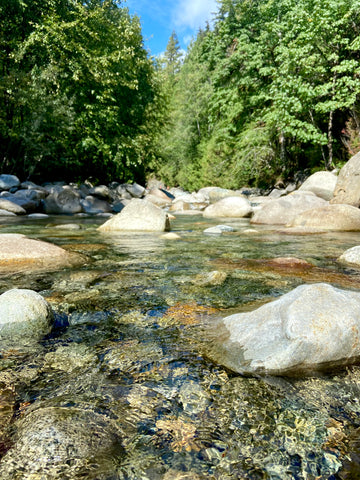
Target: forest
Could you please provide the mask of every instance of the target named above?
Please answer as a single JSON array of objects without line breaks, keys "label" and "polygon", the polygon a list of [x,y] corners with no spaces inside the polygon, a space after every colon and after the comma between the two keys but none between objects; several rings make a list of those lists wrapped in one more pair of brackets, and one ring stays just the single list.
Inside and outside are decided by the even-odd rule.
[{"label": "forest", "polygon": [[0,7],[0,171],[35,181],[54,180],[105,182],[114,180],[144,182],[154,175],[168,185],[194,189],[209,185],[238,188],[248,185],[263,187],[290,179],[299,171],[331,170],[342,166],[360,147],[360,0],[219,0],[214,21],[196,34],[183,59],[176,33],[171,35],[163,58],[152,58],[145,49],[139,17],[130,15],[125,3],[114,0],[2,0]]}]

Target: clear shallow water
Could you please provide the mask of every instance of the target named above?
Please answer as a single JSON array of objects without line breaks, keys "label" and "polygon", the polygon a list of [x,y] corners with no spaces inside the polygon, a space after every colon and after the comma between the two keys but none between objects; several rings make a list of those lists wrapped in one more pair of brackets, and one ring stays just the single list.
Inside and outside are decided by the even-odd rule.
[{"label": "clear shallow water", "polygon": [[[19,233],[51,242],[87,256],[88,261],[81,267],[48,273],[0,275],[0,292],[13,288],[32,288],[46,297],[57,314],[54,331],[40,343],[0,353],[0,480],[87,479],[111,480],[252,479],[316,479],[359,478],[357,441],[360,422],[360,369],[356,367],[331,375],[307,379],[245,378],[228,371],[210,360],[215,338],[208,338],[207,327],[218,318],[242,310],[251,309],[306,282],[327,281],[341,287],[360,289],[359,271],[339,266],[335,260],[344,250],[360,243],[359,233],[289,236],[258,227],[258,233],[243,233],[250,227],[247,220],[221,222],[235,226],[237,232],[220,235],[205,235],[202,231],[218,222],[196,217],[179,216],[172,224],[172,230],[181,236],[181,240],[165,240],[158,234],[101,235],[96,228],[104,219],[63,217],[40,220],[6,220],[0,231]],[[267,259],[280,256],[295,256],[315,264],[317,270],[311,274],[248,266],[247,259]],[[82,226],[81,230],[57,229],[56,225],[76,222]],[[207,276],[212,271],[220,272],[216,278]]]}]

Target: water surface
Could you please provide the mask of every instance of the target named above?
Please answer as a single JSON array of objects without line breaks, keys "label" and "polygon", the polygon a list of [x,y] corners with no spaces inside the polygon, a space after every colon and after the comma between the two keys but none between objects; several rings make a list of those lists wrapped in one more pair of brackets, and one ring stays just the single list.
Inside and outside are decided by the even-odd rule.
[{"label": "water surface", "polygon": [[[359,233],[333,233],[305,236],[288,236],[271,229],[256,226],[257,233],[243,233],[250,228],[248,220],[226,220],[236,231],[219,235],[205,235],[203,230],[220,222],[199,217],[179,216],[172,224],[172,230],[180,235],[180,240],[164,240],[160,234],[103,234],[95,230],[105,219],[86,217],[51,217],[47,219],[5,219],[1,225],[1,233],[20,233],[56,244],[87,256],[84,266],[53,272],[0,274],[0,293],[12,288],[32,288],[47,298],[56,313],[56,324],[51,334],[40,343],[1,352],[0,365],[0,479],[174,480],[179,479],[317,479],[358,478],[357,443],[360,412],[359,367],[354,367],[328,375],[304,379],[244,378],[211,361],[212,340],[207,337],[208,326],[218,318],[236,312],[252,309],[287,292],[305,282],[326,281],[340,287],[359,289],[359,271],[339,265],[335,259],[346,249],[359,244]],[[295,256],[316,266],[316,275],[249,267],[244,260],[268,258]],[[75,222],[81,226],[80,231],[54,227]],[[218,271],[216,279],[207,275]]]}]

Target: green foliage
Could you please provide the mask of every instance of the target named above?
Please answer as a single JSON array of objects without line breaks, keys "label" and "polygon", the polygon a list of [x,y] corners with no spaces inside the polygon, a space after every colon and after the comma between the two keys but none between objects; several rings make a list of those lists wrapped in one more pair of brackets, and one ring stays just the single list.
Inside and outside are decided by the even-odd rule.
[{"label": "green foliage", "polygon": [[[151,154],[153,140],[147,132],[147,124],[158,121],[153,112],[153,105],[159,88],[154,79],[154,67],[144,48],[139,21],[136,17],[131,17],[126,8],[120,8],[114,0],[81,2],[73,1],[28,3],[12,0],[12,6],[17,9],[15,15],[2,8],[0,12],[0,26],[10,27],[2,30],[5,44],[7,35],[12,39],[11,47],[1,60],[3,74],[0,94],[5,113],[0,120],[0,134],[6,146],[1,168],[14,171],[23,176],[55,177],[71,179],[91,177],[106,180],[116,177],[123,180],[143,178],[148,154]],[[18,25],[24,21],[29,28],[20,34]]]},{"label": "green foliage", "polygon": [[[214,184],[235,188],[246,184],[259,184],[270,182],[278,176],[290,176],[299,168],[332,168],[334,164],[346,159],[349,147],[344,138],[344,129],[357,110],[360,88],[360,0],[220,0],[218,13],[213,30],[200,31],[176,77],[176,87],[172,91],[170,124],[162,133],[162,161],[158,172],[166,172],[168,181],[175,184],[185,181],[187,186]],[[358,120],[355,125],[358,138],[360,129]]]}]

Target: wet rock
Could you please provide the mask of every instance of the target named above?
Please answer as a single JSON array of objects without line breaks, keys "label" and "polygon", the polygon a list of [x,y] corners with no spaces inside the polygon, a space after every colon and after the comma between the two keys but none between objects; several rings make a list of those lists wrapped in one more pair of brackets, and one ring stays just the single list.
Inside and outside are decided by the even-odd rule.
[{"label": "wet rock", "polygon": [[356,207],[360,207],[360,151],[348,161],[340,171],[338,177],[334,192],[334,196],[330,203],[334,204],[347,204]]},{"label": "wet rock", "polygon": [[236,230],[232,227],[227,225],[216,225],[218,226],[211,227],[204,230],[204,233],[209,234],[221,234],[225,232],[233,232]]},{"label": "wet rock", "polygon": [[5,340],[9,339],[14,340],[32,339],[37,340],[49,333],[53,322],[53,314],[50,306],[42,296],[32,290],[22,289],[13,289],[3,293],[0,297],[0,340]]},{"label": "wet rock", "polygon": [[99,228],[100,231],[105,232],[128,231],[166,231],[170,229],[170,226],[167,214],[156,206],[145,200],[133,199],[121,212],[110,219],[101,226]]},{"label": "wet rock", "polygon": [[[220,363],[237,372],[245,374],[297,375],[324,369],[328,370],[353,363],[360,358],[360,293],[351,291],[342,290],[323,283],[311,285],[303,285],[252,312],[236,314],[224,318],[222,322],[224,328],[223,339],[215,356]],[[216,335],[219,340],[220,332],[218,327]]]},{"label": "wet rock", "polygon": [[227,197],[209,206],[204,210],[203,214],[205,218],[224,217],[246,217],[251,215],[252,208],[248,200],[242,197],[235,197]]},{"label": "wet rock", "polygon": [[94,197],[90,195],[85,197],[85,199],[80,200],[80,203],[84,212],[89,214],[108,213],[112,210],[108,202]]},{"label": "wet rock", "polygon": [[47,353],[45,356],[45,364],[50,368],[70,373],[77,369],[88,367],[90,365],[95,365],[97,360],[96,355],[89,350],[85,345],[74,343],[67,346],[60,346],[55,351]]},{"label": "wet rock", "polygon": [[193,281],[194,284],[202,286],[220,285],[224,283],[227,277],[227,273],[226,272],[216,271],[212,271],[206,273],[197,275]]},{"label": "wet rock", "polygon": [[20,181],[17,176],[6,174],[1,174],[0,177],[0,190],[9,190],[14,187],[18,187],[20,185]]},{"label": "wet rock", "polygon": [[82,229],[81,225],[73,223],[68,223],[70,224],[60,224],[53,227],[53,228],[61,230],[80,230]]},{"label": "wet rock", "polygon": [[114,469],[110,452],[116,452],[116,456],[121,456],[123,450],[120,444],[119,433],[113,420],[90,409],[86,410],[72,407],[44,407],[28,413],[19,423],[14,447],[3,457],[0,469],[0,478],[20,479],[19,472],[21,472],[21,478],[73,478],[85,478],[89,480],[99,479],[99,474],[105,475],[111,473]]},{"label": "wet rock", "polygon": [[160,238],[168,240],[176,240],[181,239],[181,236],[173,232],[170,232],[163,234]]},{"label": "wet rock", "polygon": [[337,205],[328,205],[321,208],[315,208],[301,213],[294,219],[290,222],[288,226],[295,227],[315,228],[320,229],[338,231],[360,231],[360,211],[359,209],[349,205]]},{"label": "wet rock", "polygon": [[192,381],[188,381],[182,385],[179,391],[179,398],[181,402],[183,409],[186,413],[193,414],[198,414],[201,412],[205,411],[209,404],[209,399],[204,389],[198,384]]},{"label": "wet rock", "polygon": [[320,171],[315,173],[306,179],[304,183],[300,186],[299,191],[310,191],[319,197],[325,200],[330,200],[332,199],[337,181],[337,176],[333,173],[326,171]]},{"label": "wet rock", "polygon": [[58,246],[42,241],[31,239],[21,234],[0,234],[0,271],[14,271],[27,269],[34,270],[43,270],[41,269],[52,270],[64,267],[69,267],[78,264],[84,263],[84,258],[77,254],[69,252]]},{"label": "wet rock", "polygon": [[1,198],[0,196],[0,209],[19,215],[23,215],[26,214],[26,210],[20,206],[13,202],[6,199],[7,198]]},{"label": "wet rock", "polygon": [[45,213],[50,214],[72,214],[79,213],[83,210],[80,202],[81,196],[79,192],[69,186],[55,186],[50,189],[50,193],[44,200],[44,209]]},{"label": "wet rock", "polygon": [[345,263],[350,265],[359,266],[360,266],[360,246],[355,246],[345,251],[338,259],[339,262]]},{"label": "wet rock", "polygon": [[164,475],[163,480],[203,480],[206,478],[204,477],[192,472],[184,472],[173,469],[171,469]]},{"label": "wet rock", "polygon": [[301,213],[307,210],[319,207],[322,207],[328,204],[326,201],[316,196],[310,192],[297,192],[266,203],[257,211],[255,213],[251,220],[251,223],[256,224],[281,224],[285,225],[289,223]]},{"label": "wet rock", "polygon": [[28,215],[29,218],[40,219],[48,218],[49,216],[49,215],[41,213],[33,213]]},{"label": "wet rock", "polygon": [[7,210],[0,209],[0,216],[4,216],[11,217],[9,216],[13,217],[17,215],[16,214],[11,212]]},{"label": "wet rock", "polygon": [[130,340],[125,342],[114,344],[105,354],[103,358],[103,365],[110,371],[118,370],[124,372],[135,372],[136,370],[140,370],[153,363],[159,361],[163,358],[163,351],[157,344],[152,342],[142,343],[137,340]]},{"label": "wet rock", "polygon": [[5,382],[0,379],[0,458],[4,455],[11,445],[11,441],[7,434],[7,430],[11,422],[15,410],[16,402],[16,397],[15,390],[13,384],[14,379],[10,382]]}]

